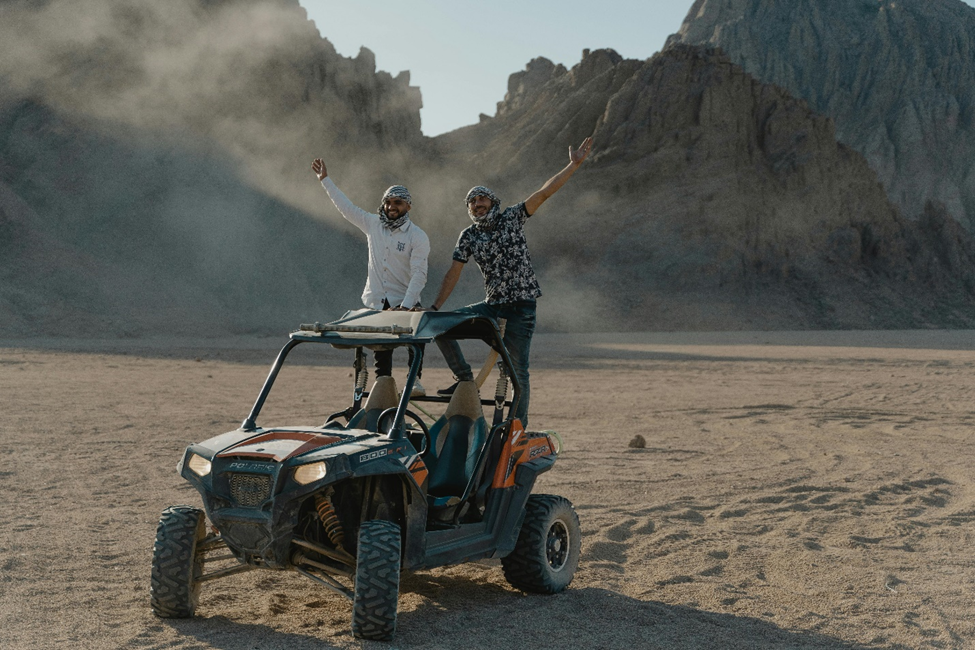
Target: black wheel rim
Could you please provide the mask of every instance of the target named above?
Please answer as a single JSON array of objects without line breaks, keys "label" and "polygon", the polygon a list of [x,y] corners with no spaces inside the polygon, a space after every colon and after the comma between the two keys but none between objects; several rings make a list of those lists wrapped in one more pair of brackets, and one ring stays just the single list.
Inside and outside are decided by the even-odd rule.
[{"label": "black wheel rim", "polygon": [[549,565],[554,571],[560,571],[565,565],[569,554],[570,546],[569,548],[570,541],[567,526],[560,520],[556,520],[549,529],[546,542],[546,558]]}]

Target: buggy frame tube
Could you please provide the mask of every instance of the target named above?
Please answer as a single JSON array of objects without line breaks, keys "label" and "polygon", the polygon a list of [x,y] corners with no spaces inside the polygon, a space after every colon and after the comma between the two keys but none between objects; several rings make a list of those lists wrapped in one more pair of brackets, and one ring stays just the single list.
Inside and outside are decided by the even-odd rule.
[{"label": "buggy frame tube", "polygon": [[405,414],[409,405],[411,393],[423,359],[423,350],[419,344],[411,343],[408,347],[413,350],[414,354],[413,362],[410,368],[393,424],[387,437],[390,440],[402,439],[406,437],[404,424],[405,420]]},{"label": "buggy frame tube", "polygon": [[284,360],[290,351],[302,341],[291,339],[280,351],[273,365],[258,397],[249,415],[241,425],[241,429],[247,431],[252,431],[257,428],[256,421],[258,415],[283,364]]},{"label": "buggy frame tube", "polygon": [[342,585],[338,582],[327,575],[319,576],[296,566],[294,570],[300,574],[330,589],[335,592],[344,596],[353,601],[354,595],[352,591]]}]

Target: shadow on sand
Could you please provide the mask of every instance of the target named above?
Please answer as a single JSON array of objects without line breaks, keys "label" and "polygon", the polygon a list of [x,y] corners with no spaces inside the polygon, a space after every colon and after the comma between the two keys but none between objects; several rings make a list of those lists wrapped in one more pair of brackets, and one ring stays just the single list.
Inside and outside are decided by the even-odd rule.
[{"label": "shadow on sand", "polygon": [[883,647],[895,650],[901,646],[862,645],[816,633],[783,629],[772,622],[754,617],[709,612],[696,608],[635,599],[605,589],[589,587],[575,588],[554,596],[525,595],[501,585],[462,577],[404,574],[400,593],[424,596],[422,604],[412,611],[400,611],[396,638],[392,643],[358,642],[352,638],[348,628],[310,629],[307,634],[280,632],[268,626],[238,623],[220,616],[203,619],[166,621],[174,630],[210,647],[231,650],[242,648],[295,649],[360,647],[385,648],[465,648],[490,647],[496,650],[534,648],[598,648],[608,650],[699,650],[703,648],[740,649],[801,649],[856,650]]}]

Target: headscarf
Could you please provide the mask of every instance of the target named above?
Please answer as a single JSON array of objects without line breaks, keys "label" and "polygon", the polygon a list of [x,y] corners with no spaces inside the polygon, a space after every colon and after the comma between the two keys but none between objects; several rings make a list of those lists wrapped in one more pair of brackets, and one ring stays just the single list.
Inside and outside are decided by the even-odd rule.
[{"label": "headscarf", "polygon": [[385,208],[385,203],[388,198],[393,197],[399,198],[405,201],[412,207],[412,198],[406,187],[401,185],[393,185],[387,189],[382,198],[379,210],[379,216],[384,227],[390,230],[394,230],[403,226],[409,218],[409,211],[408,211],[393,221],[387,214]]},{"label": "headscarf", "polygon": [[[469,215],[471,219],[478,228],[485,230],[493,230],[496,224],[497,218],[499,213],[500,201],[491,190],[483,186],[475,186],[469,191],[465,200]],[[482,216],[475,216],[473,212],[470,204],[473,199],[480,196],[488,197],[492,203],[491,208]]]}]

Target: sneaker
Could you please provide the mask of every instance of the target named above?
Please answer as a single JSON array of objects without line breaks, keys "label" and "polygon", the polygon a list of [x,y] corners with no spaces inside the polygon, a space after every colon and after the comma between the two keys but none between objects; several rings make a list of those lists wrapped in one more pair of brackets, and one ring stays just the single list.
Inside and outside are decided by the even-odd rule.
[{"label": "sneaker", "polygon": [[411,397],[415,398],[418,397],[425,397],[427,394],[424,388],[418,378],[414,383],[411,394]]},{"label": "sneaker", "polygon": [[437,393],[440,396],[449,396],[453,395],[453,394],[460,382],[456,382],[447,388],[438,390]]}]

